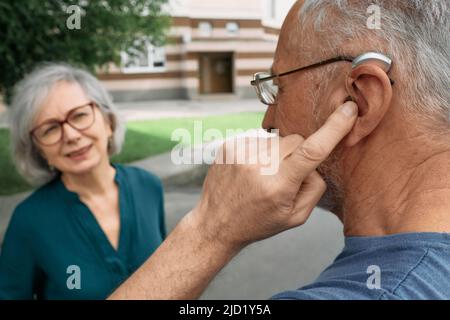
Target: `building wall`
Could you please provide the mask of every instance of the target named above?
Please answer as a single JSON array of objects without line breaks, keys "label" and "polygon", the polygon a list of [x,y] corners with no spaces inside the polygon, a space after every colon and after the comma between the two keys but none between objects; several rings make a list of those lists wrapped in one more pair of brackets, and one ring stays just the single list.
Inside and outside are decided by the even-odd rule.
[{"label": "building wall", "polygon": [[[255,72],[268,70],[271,66],[281,24],[293,0],[276,0],[276,11],[274,15],[271,5],[271,0],[229,0],[225,1],[217,0],[172,0],[168,9],[172,17],[172,25],[169,36],[169,41],[165,47],[166,59],[166,66],[163,72],[140,72],[128,73],[117,67],[112,66],[108,73],[100,73],[99,77],[114,96],[116,101],[145,100],[152,99],[195,99],[199,97],[201,84],[200,61],[202,57],[210,53],[230,53],[233,58],[232,70],[233,80],[233,95],[245,98],[254,96],[253,88],[249,84]],[[212,33],[206,36],[199,27],[202,22],[209,22],[212,26]],[[228,22],[236,22],[239,26],[238,34],[230,34],[226,28]]]}]

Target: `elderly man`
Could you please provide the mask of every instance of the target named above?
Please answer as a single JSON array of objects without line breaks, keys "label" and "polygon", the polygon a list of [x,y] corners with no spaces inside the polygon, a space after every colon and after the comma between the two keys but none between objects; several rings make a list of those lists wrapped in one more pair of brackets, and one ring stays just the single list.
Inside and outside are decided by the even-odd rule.
[{"label": "elderly man", "polygon": [[[369,298],[378,299],[401,298],[411,299],[434,298],[450,298],[450,131],[449,114],[450,100],[448,88],[450,81],[448,1],[379,1],[381,12],[381,30],[371,30],[365,26],[367,19],[366,8],[374,1],[300,1],[295,4],[284,23],[272,70],[275,74],[338,56],[355,56],[368,51],[386,52],[393,60],[393,67],[388,76],[375,61],[353,67],[348,63],[339,61],[324,66],[278,78],[279,93],[275,102],[269,106],[263,124],[266,129],[279,128],[282,136],[294,133],[308,136],[318,128],[330,112],[329,106],[337,106],[348,94],[357,103],[359,110],[357,121],[350,133],[318,170],[327,182],[328,189],[319,204],[329,209],[338,216],[344,225],[345,248],[335,261],[313,284],[302,289],[281,294],[275,297],[304,299],[319,298]],[[372,274],[381,280],[381,285],[369,279]],[[396,82],[392,85],[389,76]]]},{"label": "elderly man", "polygon": [[[309,209],[293,222],[287,222],[293,216],[278,214],[289,211],[305,198],[282,197],[296,192],[292,184],[313,186],[316,191],[321,182],[314,171],[304,179],[315,167],[327,183],[328,189],[318,204],[335,213],[344,224],[345,246],[342,252],[314,283],[305,287],[275,295],[279,299],[450,299],[450,165],[449,82],[449,0],[423,1],[416,0],[372,1],[316,0],[296,2],[283,24],[270,77],[256,74],[254,84],[261,100],[269,105],[263,124],[266,129],[279,129],[282,137],[281,152],[285,158],[281,165],[280,183],[261,195],[248,195],[245,190],[256,190],[255,185],[273,182],[244,166],[213,166],[208,176],[200,203],[175,230],[168,240],[144,266],[113,294],[112,298],[196,298],[212,278],[244,245],[304,222],[309,214]],[[381,29],[369,29],[367,8],[375,3],[381,11]],[[347,119],[335,111],[341,105],[352,105],[357,104],[358,114]],[[378,52],[362,61],[350,61],[366,52]],[[335,144],[345,136],[326,160],[319,165]],[[277,199],[273,204],[262,198],[270,196]],[[240,209],[233,201],[233,197],[240,197]],[[292,134],[308,137],[304,142]],[[233,223],[233,209],[239,223]],[[176,261],[177,253],[183,258]]]}]

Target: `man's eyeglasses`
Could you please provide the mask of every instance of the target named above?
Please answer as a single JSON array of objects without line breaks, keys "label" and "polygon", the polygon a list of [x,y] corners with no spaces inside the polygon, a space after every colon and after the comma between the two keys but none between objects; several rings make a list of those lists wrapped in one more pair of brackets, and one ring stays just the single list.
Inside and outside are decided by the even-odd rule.
[{"label": "man's eyeglasses", "polygon": [[36,127],[30,131],[30,135],[40,144],[46,146],[50,146],[60,142],[63,138],[64,131],[63,126],[66,122],[73,128],[79,131],[85,130],[91,127],[95,121],[94,102],[90,102],[85,105],[80,106],[73,109],[68,113],[65,119],[61,121],[54,119],[49,120]]},{"label": "man's eyeglasses", "polygon": [[[369,60],[376,60],[383,64],[385,72],[388,73],[392,65],[392,61],[390,58],[383,54],[375,52],[367,52],[357,57],[347,56],[340,56],[322,61],[317,63],[278,74],[271,74],[267,72],[259,72],[254,74],[251,84],[255,89],[257,95],[261,102],[267,105],[275,104],[277,100],[278,90],[278,85],[274,84],[274,79],[301,71],[311,69],[331,63],[342,61],[351,62],[353,67]],[[395,82],[391,79],[390,79],[392,86]]]}]

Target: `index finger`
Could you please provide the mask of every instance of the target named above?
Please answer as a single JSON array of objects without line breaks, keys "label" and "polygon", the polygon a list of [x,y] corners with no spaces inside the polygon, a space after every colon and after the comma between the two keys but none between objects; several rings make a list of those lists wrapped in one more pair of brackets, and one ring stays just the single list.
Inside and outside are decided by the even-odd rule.
[{"label": "index finger", "polygon": [[321,128],[306,139],[286,160],[281,163],[281,170],[286,169],[298,179],[299,183],[321,164],[330,154],[338,144],[351,130],[356,120],[358,107],[354,102],[350,101],[340,106],[327,120]]}]

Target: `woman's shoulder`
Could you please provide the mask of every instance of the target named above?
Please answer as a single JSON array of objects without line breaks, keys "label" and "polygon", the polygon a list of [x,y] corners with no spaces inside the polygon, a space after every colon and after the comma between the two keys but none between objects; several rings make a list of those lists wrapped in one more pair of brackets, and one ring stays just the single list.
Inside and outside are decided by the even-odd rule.
[{"label": "woman's shoulder", "polygon": [[50,202],[50,198],[55,198],[53,197],[59,198],[57,195],[57,191],[59,187],[59,179],[58,177],[37,188],[22,201],[21,201],[17,207],[24,209],[36,209],[40,208],[35,206]]},{"label": "woman's shoulder", "polygon": [[28,225],[33,219],[33,222],[37,212],[39,212],[39,219],[42,219],[44,214],[49,212],[49,206],[54,203],[55,199],[60,199],[57,194],[58,182],[56,177],[55,179],[49,182],[44,185],[39,187],[32,192],[20,202],[18,203],[13,212],[11,219],[17,223],[21,224],[21,221],[27,221]]}]

